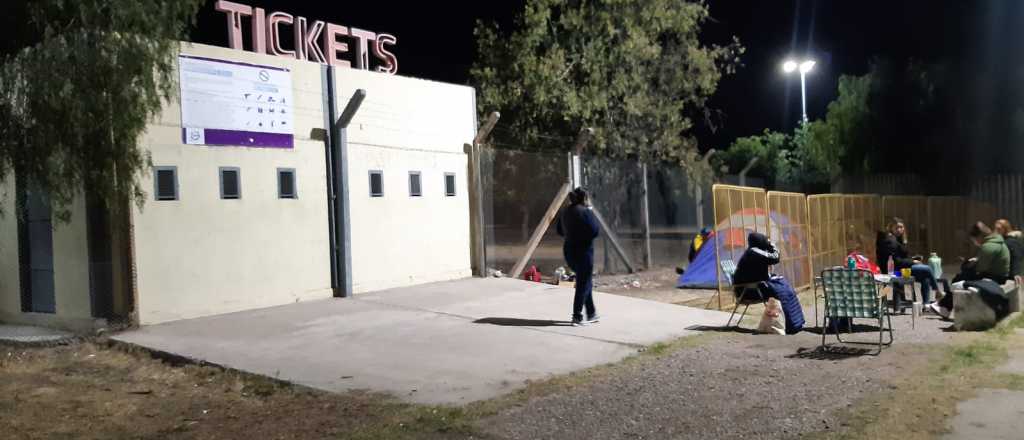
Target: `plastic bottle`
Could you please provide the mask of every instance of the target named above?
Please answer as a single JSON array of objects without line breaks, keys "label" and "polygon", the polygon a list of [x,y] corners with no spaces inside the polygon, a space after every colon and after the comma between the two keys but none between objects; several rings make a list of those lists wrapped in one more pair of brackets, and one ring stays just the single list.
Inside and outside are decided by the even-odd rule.
[{"label": "plastic bottle", "polygon": [[940,257],[933,251],[928,259],[928,265],[932,270],[935,277],[937,279],[942,277],[942,261]]},{"label": "plastic bottle", "polygon": [[892,276],[899,276],[899,273],[895,271],[895,269],[894,262],[892,257],[891,255],[888,259],[887,266],[887,273]]},{"label": "plastic bottle", "polygon": [[854,256],[850,255],[847,259],[847,268],[851,270],[856,270],[856,260]]}]

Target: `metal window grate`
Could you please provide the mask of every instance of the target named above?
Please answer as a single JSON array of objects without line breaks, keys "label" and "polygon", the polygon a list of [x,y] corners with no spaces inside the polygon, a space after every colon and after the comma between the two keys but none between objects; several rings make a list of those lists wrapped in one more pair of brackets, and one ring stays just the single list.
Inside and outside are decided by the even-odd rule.
[{"label": "metal window grate", "polygon": [[445,173],[445,195],[450,197],[456,195],[456,179],[454,173]]},{"label": "metal window grate", "polygon": [[278,180],[279,198],[284,199],[293,199],[297,198],[297,195],[295,183],[295,169],[278,169]]},{"label": "metal window grate", "polygon": [[221,199],[241,199],[240,188],[240,169],[233,167],[220,167],[220,181]]},{"label": "metal window grate", "polygon": [[157,201],[178,200],[178,188],[176,167],[155,167],[155,197]]},{"label": "metal window grate", "polygon": [[384,193],[383,186],[383,172],[379,170],[373,170],[369,172],[370,197],[383,197]]},{"label": "metal window grate", "polygon": [[421,173],[417,171],[413,171],[409,173],[409,189],[411,197],[418,197],[422,196]]}]

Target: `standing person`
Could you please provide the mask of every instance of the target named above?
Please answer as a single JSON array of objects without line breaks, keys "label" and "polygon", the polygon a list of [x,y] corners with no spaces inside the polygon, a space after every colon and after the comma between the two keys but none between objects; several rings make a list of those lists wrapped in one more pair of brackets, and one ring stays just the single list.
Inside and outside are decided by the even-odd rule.
[{"label": "standing person", "polygon": [[1024,276],[1024,245],[1024,240],[1021,231],[1015,230],[1011,223],[1005,219],[1000,219],[995,222],[995,232],[1003,236],[1006,245],[1010,254],[1010,268],[1009,277]]},{"label": "standing person", "polygon": [[[1008,278],[1010,267],[1010,252],[1002,236],[994,232],[981,221],[974,223],[969,233],[970,240],[979,248],[975,257],[971,258],[962,265],[960,274],[955,277],[953,282],[980,280],[986,278],[991,280],[998,284],[1004,284]],[[932,304],[931,309],[942,316],[948,318],[951,310],[954,306],[952,292],[948,292],[937,304]]]},{"label": "standing person", "polygon": [[[599,318],[593,301],[592,290],[592,281],[594,266],[594,253],[593,242],[599,235],[599,227],[595,217],[589,206],[589,196],[584,188],[580,187],[573,190],[569,195],[570,205],[563,210],[557,225],[557,233],[565,238],[563,249],[564,256],[568,265],[576,273],[575,290],[572,317],[572,326],[578,326],[598,322]],[[582,313],[585,306],[587,314],[585,320]]]},{"label": "standing person", "polygon": [[[930,295],[932,290],[938,291],[938,286],[932,269],[920,260],[910,257],[907,248],[906,230],[904,222],[901,218],[893,217],[887,225],[886,231],[880,233],[876,245],[876,251],[877,263],[882,273],[888,273],[888,259],[892,258],[894,265],[894,270],[898,271],[905,268],[910,268],[912,276],[921,284],[921,293],[923,305],[927,306],[931,304]],[[894,292],[900,302],[906,302],[901,286]]]}]

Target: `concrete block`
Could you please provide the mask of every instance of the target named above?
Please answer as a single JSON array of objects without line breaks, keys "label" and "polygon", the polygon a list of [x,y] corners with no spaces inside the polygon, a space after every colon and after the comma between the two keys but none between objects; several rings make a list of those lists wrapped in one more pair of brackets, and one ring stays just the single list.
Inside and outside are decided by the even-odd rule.
[{"label": "concrete block", "polygon": [[995,326],[997,319],[995,311],[987,305],[975,291],[967,290],[954,290],[954,322],[955,328],[959,331],[980,331],[989,329]]},{"label": "concrete block", "polygon": [[1011,281],[1004,285],[1004,291],[1006,291],[1009,305],[1008,311],[1011,313],[1020,312],[1022,311],[1022,299],[1020,290],[1020,283]]}]

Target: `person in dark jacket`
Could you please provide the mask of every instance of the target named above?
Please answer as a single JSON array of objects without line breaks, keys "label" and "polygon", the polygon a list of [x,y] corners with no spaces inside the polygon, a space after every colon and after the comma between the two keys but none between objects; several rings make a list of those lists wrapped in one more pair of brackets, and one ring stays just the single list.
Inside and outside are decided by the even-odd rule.
[{"label": "person in dark jacket", "polygon": [[1015,230],[1009,220],[1004,219],[1000,219],[995,222],[995,232],[1002,236],[1010,254],[1010,264],[1009,277],[1024,276],[1024,240],[1021,231]]},{"label": "person in dark jacket", "polygon": [[794,334],[800,332],[803,327],[804,321],[802,310],[794,289],[785,278],[771,275],[770,267],[780,263],[781,257],[779,250],[764,234],[753,232],[748,235],[748,247],[737,263],[737,267],[732,279],[737,299],[741,295],[744,289],[756,284],[758,292],[762,299],[769,298],[777,298],[780,302],[785,316],[786,334]]},{"label": "person in dark jacket", "polygon": [[780,263],[780,253],[764,234],[753,232],[748,235],[748,248],[737,263],[737,267],[732,280],[734,286],[738,286],[766,281],[771,278],[769,267]]},{"label": "person in dark jacket", "polygon": [[[886,231],[880,233],[876,243],[876,252],[877,262],[882,273],[888,273],[888,262],[891,257],[894,264],[894,270],[898,272],[902,269],[907,268],[911,269],[911,274],[921,286],[922,303],[926,306],[932,303],[930,294],[932,290],[938,291],[938,284],[931,268],[920,260],[911,257],[908,252],[905,225],[902,219],[894,216],[887,225]],[[902,286],[894,292],[900,302],[906,302]]]},{"label": "person in dark jacket", "polygon": [[[593,213],[589,207],[589,196],[584,188],[576,188],[569,195],[570,205],[563,210],[557,225],[557,233],[565,238],[563,249],[564,256],[568,265],[576,275],[572,319],[572,326],[578,326],[598,322],[599,318],[593,301],[592,284],[594,265],[594,253],[593,242],[599,235],[599,225]],[[585,306],[587,314],[585,320],[582,313]]]}]

